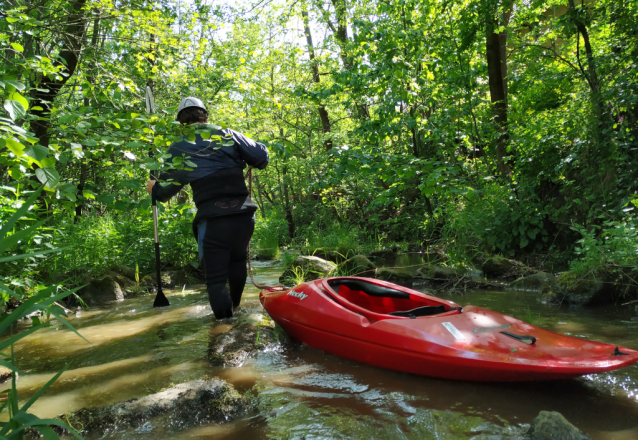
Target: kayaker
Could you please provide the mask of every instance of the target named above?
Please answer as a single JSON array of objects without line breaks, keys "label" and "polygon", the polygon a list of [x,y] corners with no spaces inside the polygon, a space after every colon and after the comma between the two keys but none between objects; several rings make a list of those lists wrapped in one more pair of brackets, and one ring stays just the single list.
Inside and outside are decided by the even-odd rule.
[{"label": "kayaker", "polygon": [[[147,180],[147,191],[153,194],[158,201],[165,202],[178,193],[184,185],[190,184],[193,191],[193,198],[197,208],[197,213],[193,221],[193,232],[198,243],[199,259],[204,270],[210,305],[217,319],[232,317],[234,308],[239,305],[245,284],[247,273],[246,265],[247,247],[254,230],[254,213],[258,207],[251,201],[243,176],[243,170],[248,166],[264,169],[270,160],[266,146],[230,129],[217,130],[209,129],[211,136],[221,136],[223,141],[205,140],[198,133],[193,144],[185,138],[171,145],[168,150],[173,159],[177,157],[189,158],[196,166],[190,170],[179,170],[173,169],[161,171],[159,178],[164,183],[156,184],[155,180]],[[187,97],[180,102],[176,119],[182,124],[207,124],[208,113],[202,101],[194,97]]]}]

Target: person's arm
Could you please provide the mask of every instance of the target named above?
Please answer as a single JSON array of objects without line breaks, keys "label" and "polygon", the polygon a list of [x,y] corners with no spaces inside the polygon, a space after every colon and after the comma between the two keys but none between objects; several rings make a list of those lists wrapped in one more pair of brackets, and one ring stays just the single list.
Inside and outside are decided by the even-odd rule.
[{"label": "person's arm", "polygon": [[[179,170],[173,169],[166,170],[161,170],[158,174],[158,179],[166,182],[164,183],[157,183],[153,180],[147,180],[147,191],[155,197],[157,201],[165,202],[177,194],[183,187],[185,182],[181,182],[185,174]],[[170,147],[167,153],[172,155],[171,159],[179,155],[177,149],[173,147]]]},{"label": "person's arm", "polygon": [[232,140],[237,147],[243,160],[250,166],[259,169],[263,169],[269,164],[269,155],[266,146],[251,139],[238,132],[228,129],[230,130],[225,130],[228,134],[232,135]]}]

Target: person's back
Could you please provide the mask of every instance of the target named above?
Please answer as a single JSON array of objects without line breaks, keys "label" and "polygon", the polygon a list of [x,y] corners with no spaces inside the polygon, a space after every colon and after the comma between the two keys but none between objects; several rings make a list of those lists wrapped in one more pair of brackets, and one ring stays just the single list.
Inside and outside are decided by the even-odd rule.
[{"label": "person's back", "polygon": [[[254,230],[254,213],[258,208],[250,199],[243,176],[246,165],[260,169],[267,167],[269,157],[266,147],[233,130],[217,130],[201,125],[202,131],[207,133],[206,140],[198,133],[193,142],[186,138],[171,145],[167,153],[171,155],[170,162],[181,156],[183,162],[190,161],[196,166],[160,172],[160,178],[166,182],[157,185],[151,179],[147,183],[147,189],[162,203],[176,195],[186,183],[191,185],[197,213],[193,222],[193,230],[198,242],[200,261],[204,269],[209,298],[215,316],[219,319],[232,316],[232,309],[239,305],[246,279],[246,249]],[[203,124],[207,122],[208,114],[202,102],[196,98],[184,98],[178,108],[177,120],[183,124]],[[227,279],[230,290],[224,287]]]}]

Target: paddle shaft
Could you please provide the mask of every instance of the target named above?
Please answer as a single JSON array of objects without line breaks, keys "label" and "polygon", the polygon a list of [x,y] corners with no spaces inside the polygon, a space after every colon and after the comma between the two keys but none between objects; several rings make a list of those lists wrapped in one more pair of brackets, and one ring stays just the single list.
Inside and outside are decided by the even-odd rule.
[{"label": "paddle shaft", "polygon": [[161,268],[160,255],[159,239],[158,224],[158,219],[157,202],[154,194],[152,194],[152,206],[153,216],[154,230],[155,250],[156,270],[158,289],[156,297],[154,303],[154,307],[161,307],[170,305],[162,290]]}]

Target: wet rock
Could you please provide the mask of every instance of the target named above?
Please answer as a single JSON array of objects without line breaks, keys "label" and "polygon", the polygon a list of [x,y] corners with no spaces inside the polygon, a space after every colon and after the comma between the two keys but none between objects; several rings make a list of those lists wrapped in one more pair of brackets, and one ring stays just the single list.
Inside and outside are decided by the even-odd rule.
[{"label": "wet rock", "polygon": [[333,263],[315,256],[298,256],[290,265],[279,278],[279,283],[291,284],[295,284],[295,278],[303,278],[304,281],[308,281],[326,277],[333,273],[337,266]]},{"label": "wet rock", "polygon": [[541,411],[532,424],[528,432],[529,440],[591,440],[590,437],[578,429],[564,418],[561,414],[557,412]]},{"label": "wet rock", "polygon": [[[220,379],[200,379],[171,387],[161,392],[137,399],[97,408],[85,408],[73,413],[68,414],[58,417],[83,434],[94,433],[105,434],[119,429],[141,427],[154,417],[169,415],[171,428],[227,421],[245,412],[252,407],[248,400],[239,395],[235,389],[229,384]],[[161,428],[157,426],[158,434]]]},{"label": "wet rock", "polygon": [[[78,291],[78,295],[86,304],[91,305],[103,304],[110,301],[119,300],[124,299],[124,294],[120,285],[112,277],[107,275],[97,279],[91,279],[88,285]],[[72,302],[78,302],[74,297],[70,297]]]},{"label": "wet rock", "polygon": [[548,287],[556,283],[556,277],[553,275],[542,271],[535,274],[519,278],[513,281],[508,287],[512,289],[537,290],[541,290],[545,287]]},{"label": "wet rock", "polygon": [[343,262],[350,256],[355,254],[355,251],[347,248],[348,247],[340,247],[342,248],[332,249],[318,248],[311,251],[306,249],[306,253],[330,262],[339,263]]},{"label": "wet rock", "polygon": [[483,263],[482,269],[485,275],[490,276],[504,278],[515,278],[530,275],[536,272],[535,270],[528,267],[520,261],[502,258],[490,258]]},{"label": "wet rock", "polygon": [[338,266],[338,269],[341,275],[356,276],[373,276],[376,266],[369,260],[365,256],[361,255],[355,255],[355,256],[345,261]]},{"label": "wet rock", "polygon": [[381,268],[376,270],[376,278],[386,281],[395,283],[406,286],[411,286],[413,282],[413,277],[411,272],[409,269],[399,268],[394,269],[392,268]]},{"label": "wet rock", "polygon": [[10,378],[12,370],[4,366],[0,366],[0,383],[4,383],[8,378]]},{"label": "wet rock", "polygon": [[131,280],[135,282],[136,273],[135,269],[131,268],[121,265],[112,265],[108,270],[108,272],[112,272],[119,275],[126,277]]},{"label": "wet rock", "polygon": [[116,272],[108,271],[102,276],[108,276],[115,280],[122,289],[126,290],[130,290],[134,288],[137,284],[134,280]]},{"label": "wet rock", "polygon": [[418,269],[416,275],[421,277],[430,279],[435,280],[446,281],[460,278],[464,276],[466,272],[464,269],[459,269],[443,266],[429,266],[423,266]]},{"label": "wet rock", "polygon": [[636,283],[633,276],[627,276],[622,269],[601,267],[595,272],[590,272],[583,276],[577,274],[573,272],[565,272],[558,277],[555,284],[543,287],[541,299],[553,303],[564,303],[579,306],[589,306],[611,304],[620,301],[627,302],[637,297]]},{"label": "wet rock", "polygon": [[208,361],[215,366],[238,367],[242,365],[249,359],[272,344],[287,340],[287,337],[281,328],[277,327],[269,316],[261,314],[240,315],[233,327],[228,332],[220,334],[213,338],[209,344],[208,353]]},{"label": "wet rock", "polygon": [[[162,287],[169,288],[176,288],[181,287],[185,285],[190,284],[189,276],[187,272],[183,269],[179,269],[175,270],[167,270],[161,272]],[[155,285],[157,285],[157,274],[151,274],[150,277]]]}]

